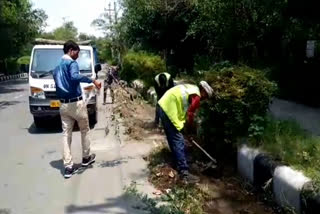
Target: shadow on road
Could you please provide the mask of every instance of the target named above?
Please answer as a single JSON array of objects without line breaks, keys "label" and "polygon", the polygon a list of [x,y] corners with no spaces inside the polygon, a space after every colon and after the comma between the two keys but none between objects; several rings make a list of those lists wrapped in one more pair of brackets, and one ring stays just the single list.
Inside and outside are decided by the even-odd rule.
[{"label": "shadow on road", "polygon": [[44,124],[43,127],[40,128],[36,127],[34,123],[32,123],[28,129],[28,132],[31,134],[52,134],[61,133],[62,131],[61,125],[61,121],[52,121],[48,120],[48,123]]},{"label": "shadow on road", "polygon": [[147,207],[141,199],[135,196],[127,195],[129,194],[125,194],[121,196],[114,198],[105,199],[106,202],[104,203],[94,205],[80,206],[75,205],[71,204],[65,208],[65,213],[108,213],[121,214],[128,213],[132,214],[143,213],[149,213],[151,212],[147,212]]},{"label": "shadow on road", "polygon": [[10,81],[6,82],[2,82],[0,85],[0,94],[12,93],[17,92],[21,92],[26,90],[27,89],[19,88],[15,87],[18,85],[28,84],[27,80],[23,79],[21,79],[19,80]]},{"label": "shadow on road", "polygon": [[0,101],[0,110],[4,109],[10,106],[15,105],[21,102],[19,101]]},{"label": "shadow on road", "polygon": [[[51,161],[50,163],[51,167],[52,167],[60,171],[61,175],[64,176],[64,165],[62,159],[58,159],[60,160]],[[94,165],[90,165],[86,167],[82,167],[81,164],[81,163],[74,163],[74,165],[77,169],[78,167],[78,172],[75,174],[81,174],[86,170],[94,167]]]},{"label": "shadow on road", "polygon": [[62,159],[59,160],[51,161],[50,164],[52,167],[60,171],[61,175],[64,175],[64,167]]},{"label": "shadow on road", "polygon": [[[62,127],[60,117],[58,118],[48,119],[42,126],[41,128],[36,127],[34,123],[32,123],[28,129],[28,132],[31,134],[52,134],[61,133],[62,131]],[[80,131],[76,121],[75,123],[73,131],[74,132],[76,132]],[[96,124],[90,123],[89,125],[90,129],[94,129],[95,125]],[[0,104],[0,108],[1,110],[1,106]]]}]

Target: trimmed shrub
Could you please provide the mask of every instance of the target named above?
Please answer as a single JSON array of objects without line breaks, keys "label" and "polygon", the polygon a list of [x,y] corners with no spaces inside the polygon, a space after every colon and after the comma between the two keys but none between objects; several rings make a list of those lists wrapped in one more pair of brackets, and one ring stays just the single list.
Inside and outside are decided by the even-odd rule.
[{"label": "trimmed shrub", "polygon": [[216,150],[216,146],[220,143],[235,143],[239,137],[248,135],[249,134],[258,135],[263,133],[263,126],[260,125],[265,116],[270,102],[277,88],[276,84],[268,80],[265,76],[263,72],[248,67],[242,66],[240,67],[234,67],[224,68],[218,71],[216,69],[211,71],[205,72],[205,79],[212,87],[214,91],[214,94],[212,98],[202,106],[199,115],[201,123],[201,127],[198,131],[198,135],[207,143],[207,146],[214,145]]},{"label": "trimmed shrub", "polygon": [[18,57],[17,63],[20,65],[29,65],[30,61],[30,58],[32,57],[28,56],[23,56],[19,58]]},{"label": "trimmed shrub", "polygon": [[136,79],[142,79],[146,87],[152,86],[155,75],[161,72],[165,72],[166,70],[165,64],[163,60],[158,56],[154,55],[144,52],[130,52],[124,57],[123,62],[123,68],[120,74],[121,78],[129,82],[131,82]]}]

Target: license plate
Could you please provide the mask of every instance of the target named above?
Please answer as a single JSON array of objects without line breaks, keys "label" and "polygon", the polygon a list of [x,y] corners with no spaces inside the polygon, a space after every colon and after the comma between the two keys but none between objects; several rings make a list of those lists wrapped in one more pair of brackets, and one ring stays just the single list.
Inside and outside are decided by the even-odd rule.
[{"label": "license plate", "polygon": [[50,102],[50,107],[55,108],[60,107],[61,104],[59,100],[53,100],[51,101]]}]

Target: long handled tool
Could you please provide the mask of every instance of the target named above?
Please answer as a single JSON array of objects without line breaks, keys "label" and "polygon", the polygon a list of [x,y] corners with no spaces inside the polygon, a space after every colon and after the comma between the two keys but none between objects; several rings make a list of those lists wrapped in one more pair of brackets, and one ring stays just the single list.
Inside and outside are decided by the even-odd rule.
[{"label": "long handled tool", "polygon": [[195,141],[194,142],[193,138],[190,138],[190,141],[198,148],[211,160],[202,171],[202,173],[209,174],[215,177],[221,177],[221,166],[220,168],[216,160],[207,152]]},{"label": "long handled tool", "polygon": [[189,139],[191,140],[191,142],[199,148],[212,162],[212,163],[217,164],[216,158],[215,160],[208,152],[207,152],[196,142],[192,139],[194,138]]},{"label": "long handled tool", "polygon": [[123,86],[122,87],[122,83],[121,85],[118,80],[117,81],[117,77],[116,79],[110,71],[110,74],[115,82],[128,94],[130,95],[130,98],[133,102],[133,97],[131,93]]}]

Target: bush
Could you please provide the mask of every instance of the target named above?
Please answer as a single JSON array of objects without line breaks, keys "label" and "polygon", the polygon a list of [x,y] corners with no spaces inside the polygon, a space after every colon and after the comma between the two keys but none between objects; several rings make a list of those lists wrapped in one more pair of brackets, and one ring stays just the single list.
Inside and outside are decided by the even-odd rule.
[{"label": "bush", "polygon": [[213,97],[201,108],[200,113],[201,127],[198,133],[208,145],[216,145],[221,142],[234,143],[240,136],[247,136],[250,128],[251,134],[256,135],[262,134],[261,120],[263,120],[267,111],[270,101],[276,90],[276,84],[268,80],[262,72],[245,66],[240,67],[234,67],[224,68],[218,71],[216,69],[205,73],[205,79],[212,87],[214,91]]},{"label": "bush", "polygon": [[19,72],[19,66],[16,59],[14,58],[9,58],[11,59],[7,59],[7,68],[6,68],[8,72],[9,75],[15,74]]},{"label": "bush", "polygon": [[29,65],[30,61],[30,58],[32,57],[28,56],[23,56],[19,58],[18,57],[17,63],[20,65]]},{"label": "bush", "polygon": [[163,60],[158,56],[154,55],[144,52],[130,52],[124,57],[123,62],[123,68],[120,74],[122,79],[127,80],[125,81],[131,82],[136,79],[140,79],[144,81],[146,87],[152,86],[155,75],[161,72],[165,72],[166,70],[165,64]]}]

